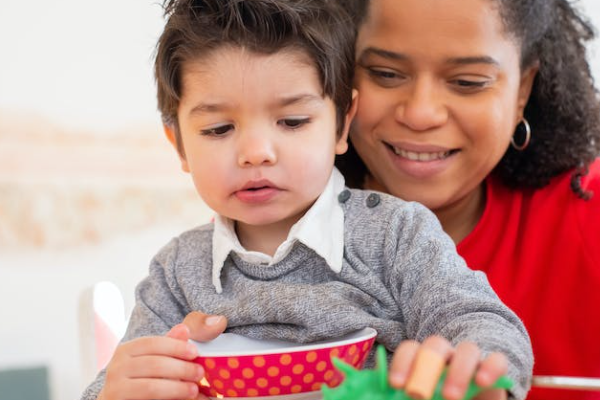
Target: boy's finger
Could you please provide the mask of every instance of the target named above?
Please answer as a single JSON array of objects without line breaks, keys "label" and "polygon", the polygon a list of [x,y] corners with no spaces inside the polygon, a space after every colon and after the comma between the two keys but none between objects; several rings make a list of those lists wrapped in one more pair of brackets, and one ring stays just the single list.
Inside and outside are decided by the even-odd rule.
[{"label": "boy's finger", "polygon": [[124,354],[134,357],[152,355],[160,355],[173,357],[187,360],[191,360],[197,357],[198,355],[196,346],[191,343],[169,337],[153,336],[155,337],[141,337],[128,342],[123,343],[120,347]]},{"label": "boy's finger", "polygon": [[457,347],[450,363],[447,376],[442,393],[445,400],[458,400],[463,398],[468,386],[476,371],[480,361],[481,353],[478,346],[474,343],[470,342],[461,342]]},{"label": "boy's finger", "polygon": [[415,399],[427,399],[431,398],[444,367],[451,356],[453,351],[452,347],[447,340],[439,336],[433,336],[426,339],[418,351],[405,387],[406,393],[411,397]]},{"label": "boy's finger", "polygon": [[150,355],[152,356],[138,357],[133,358],[130,363],[130,378],[147,378],[168,379],[179,380],[197,383],[204,377],[204,368],[200,365],[192,361],[188,361],[169,357]]},{"label": "boy's finger", "polygon": [[181,323],[181,324],[176,325],[165,335],[168,337],[180,340],[187,341],[190,337],[190,333],[189,329],[185,324]]},{"label": "boy's finger", "polygon": [[191,339],[202,342],[214,339],[226,329],[227,322],[226,318],[222,316],[210,315],[195,311],[188,314],[185,318],[183,322],[189,329]]},{"label": "boy's finger", "polygon": [[504,354],[495,352],[490,354],[482,361],[475,377],[476,384],[482,387],[487,387],[495,383],[498,378],[507,373],[508,369],[508,362],[506,357]]},{"label": "boy's finger", "polygon": [[407,340],[400,343],[393,356],[390,367],[389,381],[391,386],[397,389],[402,389],[405,384],[420,345],[417,341],[411,340]]}]

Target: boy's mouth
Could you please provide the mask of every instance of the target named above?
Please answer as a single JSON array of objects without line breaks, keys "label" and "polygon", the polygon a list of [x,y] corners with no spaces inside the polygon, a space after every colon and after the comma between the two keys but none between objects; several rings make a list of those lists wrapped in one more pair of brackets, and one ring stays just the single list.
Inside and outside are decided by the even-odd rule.
[{"label": "boy's mouth", "polygon": [[264,179],[254,181],[250,181],[243,185],[242,188],[235,192],[235,195],[241,202],[254,204],[265,203],[269,201],[279,193],[282,190],[269,181]]}]

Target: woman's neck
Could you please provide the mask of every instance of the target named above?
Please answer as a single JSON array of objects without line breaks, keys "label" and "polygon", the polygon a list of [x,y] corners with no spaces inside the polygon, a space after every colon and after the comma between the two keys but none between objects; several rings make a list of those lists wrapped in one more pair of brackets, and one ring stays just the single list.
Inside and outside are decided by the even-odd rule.
[{"label": "woman's neck", "polygon": [[[482,183],[468,195],[455,202],[436,209],[431,209],[437,217],[441,224],[443,229],[452,239],[457,244],[470,234],[479,221],[485,209],[486,199],[485,183]],[[367,177],[365,181],[365,188],[390,193],[385,187],[380,184],[377,180]]]},{"label": "woman's neck", "polygon": [[468,195],[456,202],[434,210],[433,211],[439,220],[444,230],[452,239],[457,245],[467,236],[470,234],[478,223],[485,209],[486,199],[485,185],[481,184],[478,188],[474,190]]}]

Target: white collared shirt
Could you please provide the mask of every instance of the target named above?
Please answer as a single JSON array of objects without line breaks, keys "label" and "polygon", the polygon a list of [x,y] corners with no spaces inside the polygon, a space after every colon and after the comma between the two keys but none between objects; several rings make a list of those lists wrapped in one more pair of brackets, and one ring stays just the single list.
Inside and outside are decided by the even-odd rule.
[{"label": "white collared shirt", "polygon": [[323,192],[312,206],[297,223],[292,226],[287,238],[277,249],[273,257],[263,253],[244,249],[235,232],[233,220],[219,215],[215,217],[214,225],[212,255],[213,257],[212,278],[217,294],[222,292],[220,276],[224,263],[231,251],[235,252],[243,261],[255,264],[263,264],[267,267],[278,263],[288,255],[297,240],[314,251],[325,260],[327,264],[334,272],[339,273],[342,267],[344,240],[344,214],[338,199],[338,195],[344,188],[345,182],[341,173],[335,167]]}]

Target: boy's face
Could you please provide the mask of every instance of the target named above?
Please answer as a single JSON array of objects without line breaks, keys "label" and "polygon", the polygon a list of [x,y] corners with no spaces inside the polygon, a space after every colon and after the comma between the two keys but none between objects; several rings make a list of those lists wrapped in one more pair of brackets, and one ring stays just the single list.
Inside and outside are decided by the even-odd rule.
[{"label": "boy's face", "polygon": [[333,167],[335,154],[345,153],[347,146],[347,128],[340,138],[336,138],[336,110],[331,98],[324,98],[316,69],[304,53],[294,50],[279,51],[271,55],[257,54],[238,47],[225,47],[213,51],[207,57],[184,64],[182,72],[182,95],[178,111],[178,119],[185,155],[182,159],[183,169],[191,174],[198,192],[207,205],[220,214],[237,221],[238,227],[267,226],[288,230],[314,202],[324,189]]}]

